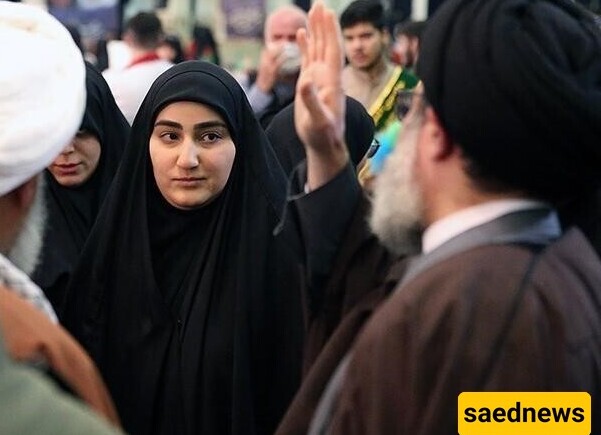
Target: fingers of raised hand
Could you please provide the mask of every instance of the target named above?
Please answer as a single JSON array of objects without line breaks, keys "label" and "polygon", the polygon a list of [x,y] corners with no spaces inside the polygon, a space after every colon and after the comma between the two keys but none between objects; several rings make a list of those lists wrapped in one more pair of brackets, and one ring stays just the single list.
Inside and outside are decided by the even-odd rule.
[{"label": "fingers of raised hand", "polygon": [[324,25],[326,24],[325,19],[325,11],[323,3],[320,0],[311,11],[312,12],[309,16],[309,23],[312,39],[314,43],[314,59],[321,62],[324,58],[324,54],[326,42]]},{"label": "fingers of raised hand", "polygon": [[337,20],[336,14],[331,9],[324,12],[324,38],[327,42],[324,49],[324,60],[334,68],[341,70],[344,64],[343,46],[341,30]]},{"label": "fingers of raised hand", "polygon": [[297,31],[296,39],[298,43],[301,55],[301,68],[304,69],[308,66],[309,62],[308,49],[308,37],[306,29],[302,28]]},{"label": "fingers of raised hand", "polygon": [[310,63],[326,63],[337,72],[342,69],[344,60],[342,46],[342,38],[336,15],[334,11],[325,7],[321,0],[318,0],[314,5],[309,12],[308,21],[308,30],[304,32],[304,39],[302,43],[297,34],[297,38],[299,45],[306,42],[306,50],[302,51],[305,64]]}]

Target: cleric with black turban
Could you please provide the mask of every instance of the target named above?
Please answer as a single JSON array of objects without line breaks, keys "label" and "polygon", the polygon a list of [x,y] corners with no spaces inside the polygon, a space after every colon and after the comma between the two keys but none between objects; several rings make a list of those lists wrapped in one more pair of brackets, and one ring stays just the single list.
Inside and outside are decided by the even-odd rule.
[{"label": "cleric with black turban", "polygon": [[491,431],[502,426],[517,434],[521,422],[545,421],[544,412],[532,417],[520,411],[529,398],[522,393],[512,393],[495,403],[473,400],[467,406],[464,392],[587,392],[592,402],[586,417],[568,414],[594,434],[601,430],[601,261],[579,228],[561,228],[557,207],[598,187],[601,176],[601,33],[588,12],[568,0],[447,0],[429,21],[423,36],[417,71],[422,81],[411,97],[410,107],[400,112],[404,129],[376,184],[370,226],[381,242],[398,253],[416,225],[422,232],[420,254],[412,258],[395,289],[367,321],[321,397],[309,433],[364,434],[449,435]]}]

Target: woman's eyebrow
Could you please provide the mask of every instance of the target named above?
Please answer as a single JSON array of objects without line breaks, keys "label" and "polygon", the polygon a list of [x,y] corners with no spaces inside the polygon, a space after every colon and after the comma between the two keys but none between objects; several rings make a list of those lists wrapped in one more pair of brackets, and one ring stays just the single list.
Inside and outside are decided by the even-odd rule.
[{"label": "woman's eyebrow", "polygon": [[179,129],[183,129],[182,125],[176,122],[167,120],[159,120],[154,124],[154,128],[156,128],[158,126],[165,126]]},{"label": "woman's eyebrow", "polygon": [[215,120],[217,121],[212,121],[202,122],[195,125],[194,128],[196,130],[209,128],[218,127],[226,128],[227,130],[227,126],[224,122]]},{"label": "woman's eyebrow", "polygon": [[[208,121],[202,122],[194,125],[195,130],[217,127],[227,128],[227,126],[224,122],[220,121]],[[174,121],[166,120],[158,120],[154,125],[155,129],[158,126],[165,126],[179,129],[183,129],[183,126],[179,123]]]}]

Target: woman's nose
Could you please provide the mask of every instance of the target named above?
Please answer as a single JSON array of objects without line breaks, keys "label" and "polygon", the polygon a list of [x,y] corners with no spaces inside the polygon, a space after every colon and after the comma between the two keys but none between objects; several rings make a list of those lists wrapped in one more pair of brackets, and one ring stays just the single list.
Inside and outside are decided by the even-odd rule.
[{"label": "woman's nose", "polygon": [[69,154],[73,152],[74,152],[75,148],[74,145],[74,141],[72,141],[63,149],[62,154]]},{"label": "woman's nose", "polygon": [[198,151],[196,146],[192,140],[186,140],[182,145],[181,151],[179,155],[177,163],[180,167],[188,169],[198,166],[199,162]]}]

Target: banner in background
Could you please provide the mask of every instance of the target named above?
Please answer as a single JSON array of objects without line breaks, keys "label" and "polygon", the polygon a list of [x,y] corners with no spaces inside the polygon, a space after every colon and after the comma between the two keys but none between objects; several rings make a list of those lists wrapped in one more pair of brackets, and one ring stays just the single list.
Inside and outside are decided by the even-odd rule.
[{"label": "banner in background", "polygon": [[102,39],[114,38],[118,36],[120,21],[119,0],[47,0],[48,11],[61,22],[66,25],[75,28],[79,31],[82,41],[95,41]]},{"label": "banner in background", "polygon": [[263,23],[266,15],[265,0],[221,0],[221,6],[225,17],[227,37],[236,38],[251,38],[262,39]]}]

